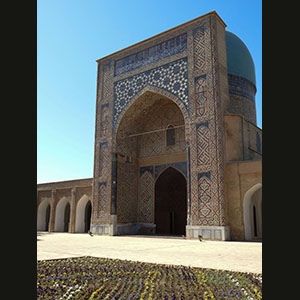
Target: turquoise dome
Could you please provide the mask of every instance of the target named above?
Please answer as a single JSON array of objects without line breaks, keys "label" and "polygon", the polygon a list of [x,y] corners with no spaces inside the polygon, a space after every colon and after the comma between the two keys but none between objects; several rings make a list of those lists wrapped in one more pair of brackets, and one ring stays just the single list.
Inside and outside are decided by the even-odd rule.
[{"label": "turquoise dome", "polygon": [[226,30],[226,40],[227,62],[227,72],[244,77],[250,81],[256,86],[255,73],[255,69],[253,60],[247,46],[243,43],[241,39],[231,32]]}]

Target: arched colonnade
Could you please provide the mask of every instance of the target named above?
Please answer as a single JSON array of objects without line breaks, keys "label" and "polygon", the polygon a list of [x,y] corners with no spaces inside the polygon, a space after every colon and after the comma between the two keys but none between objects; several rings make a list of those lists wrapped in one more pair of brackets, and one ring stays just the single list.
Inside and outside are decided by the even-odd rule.
[{"label": "arched colonnade", "polygon": [[92,213],[92,186],[78,187],[72,187],[61,189],[59,189],[60,182],[58,185],[50,190],[43,189],[42,183],[40,184],[41,188],[38,187],[37,223],[37,231],[60,232],[67,232],[71,233],[80,232],[87,232],[90,228]]}]

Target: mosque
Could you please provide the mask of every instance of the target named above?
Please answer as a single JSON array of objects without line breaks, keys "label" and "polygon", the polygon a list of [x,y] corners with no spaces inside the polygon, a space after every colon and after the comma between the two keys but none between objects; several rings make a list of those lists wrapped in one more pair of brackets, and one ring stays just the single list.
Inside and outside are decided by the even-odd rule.
[{"label": "mosque", "polygon": [[256,84],[254,63],[248,48],[239,37],[225,29],[226,25],[215,10],[197,18],[97,60],[97,81],[93,178],[37,184],[37,231],[74,233],[90,231],[100,235],[167,235],[184,236],[188,239],[201,237],[211,240],[262,240],[262,131],[256,124],[256,108],[255,104]]}]

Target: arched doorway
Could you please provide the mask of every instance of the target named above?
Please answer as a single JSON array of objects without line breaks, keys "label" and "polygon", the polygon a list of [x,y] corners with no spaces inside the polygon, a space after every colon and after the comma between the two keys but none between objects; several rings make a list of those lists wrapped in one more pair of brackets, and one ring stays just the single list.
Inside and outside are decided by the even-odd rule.
[{"label": "arched doorway", "polygon": [[48,231],[49,227],[50,213],[50,205],[49,201],[45,200],[41,202],[38,208],[37,223],[37,230],[40,231]]},{"label": "arched doorway", "polygon": [[66,197],[62,197],[64,198],[60,199],[56,207],[55,222],[54,231],[57,232],[68,232],[68,227],[70,219],[70,206],[69,202]]},{"label": "arched doorway", "polygon": [[262,185],[259,183],[249,189],[245,194],[243,204],[243,214],[244,220],[245,238],[247,240],[262,240]]},{"label": "arched doorway", "polygon": [[90,229],[92,210],[92,205],[90,200],[88,196],[86,195],[85,195],[78,201],[76,209],[75,228],[75,232],[82,233],[86,232]]},{"label": "arched doorway", "polygon": [[50,215],[50,204],[48,204],[46,210],[45,225],[45,230],[48,231],[49,231],[49,227]]},{"label": "arched doorway", "polygon": [[64,221],[64,232],[68,232],[69,223],[70,217],[70,205],[68,202],[65,208]]},{"label": "arched doorway", "polygon": [[187,186],[185,177],[181,173],[175,169],[171,167],[169,167],[159,176],[155,184],[155,214],[156,234],[185,235],[185,231],[187,216]]},{"label": "arched doorway", "polygon": [[85,217],[84,221],[85,227],[85,232],[88,232],[89,228],[90,230],[91,216],[91,212],[92,206],[91,208],[91,203],[89,200],[87,204],[86,203],[85,212]]}]

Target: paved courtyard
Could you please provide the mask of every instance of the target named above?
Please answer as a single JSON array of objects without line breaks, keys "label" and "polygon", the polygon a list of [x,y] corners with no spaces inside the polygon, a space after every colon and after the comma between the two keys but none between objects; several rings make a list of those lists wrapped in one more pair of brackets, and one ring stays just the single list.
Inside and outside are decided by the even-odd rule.
[{"label": "paved courtyard", "polygon": [[178,265],[248,272],[262,273],[262,242],[211,241],[187,240],[180,238],[170,238],[143,236],[98,236],[96,235],[92,237],[85,233],[59,233],[37,232],[37,260],[51,259],[84,256],[88,256],[114,258],[145,262]]}]

